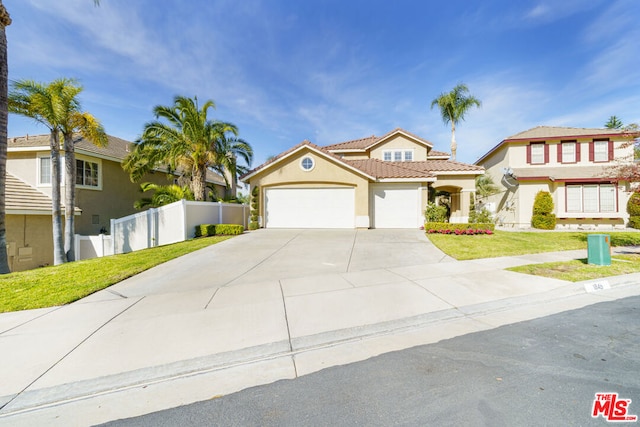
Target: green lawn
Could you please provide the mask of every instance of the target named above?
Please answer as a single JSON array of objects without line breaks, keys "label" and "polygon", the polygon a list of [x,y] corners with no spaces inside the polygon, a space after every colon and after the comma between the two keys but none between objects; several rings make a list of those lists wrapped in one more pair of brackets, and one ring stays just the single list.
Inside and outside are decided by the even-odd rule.
[{"label": "green lawn", "polygon": [[566,262],[558,262],[539,264],[534,264],[509,268],[507,270],[528,274],[541,276],[576,282],[618,275],[634,273],[640,272],[640,255],[615,255],[612,259],[611,266],[607,266],[591,265],[587,264],[587,259],[579,259]]},{"label": "green lawn", "polygon": [[41,268],[22,272],[18,272],[0,276],[0,312],[5,312],[63,305],[80,299],[157,265],[186,254],[220,242],[229,238],[228,236],[215,236],[195,239],[170,245],[123,254],[74,262],[61,265]]},{"label": "green lawn", "polygon": [[[518,232],[496,231],[493,235],[484,235],[464,236],[437,234],[427,234],[428,238],[441,250],[455,259],[462,260],[529,254],[556,251],[583,249],[587,249],[587,237],[589,233],[583,232]],[[640,232],[609,232],[604,234],[610,235],[612,246],[627,246],[640,245]]]}]

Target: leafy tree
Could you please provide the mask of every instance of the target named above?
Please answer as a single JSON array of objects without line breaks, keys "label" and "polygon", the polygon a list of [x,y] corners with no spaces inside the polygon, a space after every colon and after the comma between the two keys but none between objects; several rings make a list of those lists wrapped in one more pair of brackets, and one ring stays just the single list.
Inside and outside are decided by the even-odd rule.
[{"label": "leafy tree", "polygon": [[614,115],[615,116],[610,116],[609,120],[605,123],[605,128],[612,129],[620,129],[624,126],[622,122],[618,117]]},{"label": "leafy tree", "polygon": [[[100,122],[90,113],[81,111],[81,105],[77,97],[83,89],[74,79],[60,78],[48,84],[44,84],[30,80],[22,80],[13,82],[9,98],[9,111],[33,119],[37,122],[46,126],[50,131],[51,162],[53,175],[52,186],[54,242],[54,265],[75,260],[75,221],[74,214],[76,193],[75,189],[77,176],[75,154],[76,137],[78,133],[85,139],[99,146],[107,145],[107,136]],[[62,136],[65,154],[65,229],[63,254],[60,253],[62,245],[60,179],[60,136]]]},{"label": "leafy tree", "polygon": [[0,0],[0,274],[6,274],[10,272],[7,253],[6,242],[6,176],[8,117],[8,74],[7,51],[7,42],[5,28],[10,25],[12,21],[6,9]]},{"label": "leafy tree", "polygon": [[451,124],[452,134],[451,144],[452,160],[456,161],[457,144],[455,138],[455,129],[457,124],[464,119],[467,112],[474,106],[481,107],[481,101],[469,94],[469,89],[465,84],[461,83],[453,88],[450,92],[442,93],[435,99],[431,102],[431,108],[438,106],[440,110],[443,122],[446,124]]},{"label": "leafy tree", "polygon": [[190,186],[196,200],[203,202],[206,198],[206,171],[211,168],[224,168],[228,151],[221,152],[221,141],[225,138],[233,139],[238,133],[237,127],[230,123],[207,119],[208,110],[216,108],[213,100],[208,100],[200,109],[196,98],[192,99],[176,95],[173,106],[156,106],[153,111],[157,120],[146,123],[143,132],[134,149],[123,162],[124,169],[129,172],[132,182],[140,180],[145,174],[159,167],[168,165],[171,170],[180,172],[183,176],[190,179]]},{"label": "leafy tree", "polygon": [[479,197],[483,198],[488,197],[499,192],[499,187],[495,183],[491,175],[487,173],[477,176],[475,180],[476,189],[476,193]]},{"label": "leafy tree", "polygon": [[141,192],[154,191],[152,198],[142,198],[134,203],[134,207],[137,209],[141,209],[149,207],[155,208],[182,200],[194,200],[194,195],[188,186],[180,186],[175,184],[169,185],[160,185],[147,182],[141,184]]},{"label": "leafy tree", "polygon": [[427,223],[432,222],[448,222],[448,210],[446,206],[442,205],[437,205],[432,202],[428,202],[428,203],[425,209],[425,219]]},{"label": "leafy tree", "polygon": [[[215,143],[216,143],[216,152],[219,154],[218,161],[211,167],[216,171],[224,178],[227,190],[226,199],[235,199],[237,186],[238,176],[248,172],[253,158],[253,151],[251,146],[245,141],[236,137],[230,132],[221,131]],[[238,156],[246,163],[246,166],[238,163]]]}]

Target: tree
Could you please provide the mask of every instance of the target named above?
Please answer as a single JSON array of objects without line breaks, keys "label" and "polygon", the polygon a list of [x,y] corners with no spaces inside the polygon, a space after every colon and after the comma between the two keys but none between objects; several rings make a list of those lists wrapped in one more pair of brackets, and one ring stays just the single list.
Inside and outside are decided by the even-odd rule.
[{"label": "tree", "polygon": [[[62,78],[45,85],[31,80],[24,80],[13,82],[8,104],[10,112],[28,117],[47,127],[50,132],[51,166],[52,172],[52,212],[54,251],[54,265],[75,260],[74,245],[75,224],[74,220],[76,173],[74,133],[78,132],[82,137],[98,145],[105,145],[107,140],[104,130],[97,119],[87,112],[82,112],[77,96],[83,89],[74,79]],[[60,176],[60,135],[63,139],[65,154],[65,218],[66,226],[64,243],[62,233]]]},{"label": "tree", "polygon": [[7,42],[5,28],[10,25],[12,21],[6,9],[0,0],[0,274],[6,274],[10,272],[7,253],[6,242],[6,170],[7,152],[8,112],[8,72],[7,49]]},{"label": "tree", "polygon": [[477,176],[475,180],[476,189],[476,193],[479,197],[483,198],[488,197],[499,192],[499,188],[498,187],[493,180],[493,178],[487,173]]},{"label": "tree", "polygon": [[536,195],[534,200],[532,220],[532,228],[551,230],[555,229],[556,225],[556,217],[554,213],[554,205],[552,196],[549,192],[540,190]]},{"label": "tree", "polygon": [[445,124],[451,124],[452,133],[451,144],[452,160],[456,161],[457,144],[455,138],[455,129],[457,124],[464,119],[467,112],[474,106],[481,107],[481,102],[477,99],[469,94],[469,89],[465,84],[461,83],[454,87],[452,91],[446,93],[442,93],[435,99],[431,102],[431,108],[438,106],[442,115],[442,119]]},{"label": "tree", "polygon": [[155,208],[182,200],[194,200],[194,196],[188,186],[180,186],[175,184],[169,185],[160,185],[147,182],[141,184],[141,192],[154,191],[152,198],[143,198],[135,202],[133,206],[137,209],[141,209],[149,207]]},{"label": "tree", "polygon": [[124,169],[129,172],[132,182],[140,180],[146,173],[163,166],[168,166],[170,170],[177,171],[183,176],[190,179],[190,186],[196,200],[203,202],[206,198],[206,172],[211,168],[222,169],[229,151],[221,152],[225,138],[232,140],[239,132],[234,124],[207,119],[208,110],[216,108],[213,100],[208,100],[200,109],[196,98],[192,99],[176,95],[173,106],[155,106],[154,111],[156,120],[145,124],[143,132],[134,149],[123,162]]},{"label": "tree", "polygon": [[605,128],[612,129],[620,129],[624,126],[622,122],[619,118],[614,115],[615,116],[610,116],[609,120],[605,123]]},{"label": "tree", "polygon": [[[245,141],[234,136],[229,132],[220,132],[216,144],[216,150],[219,154],[218,161],[213,167],[224,178],[227,189],[227,199],[232,199],[236,198],[236,191],[238,175],[242,175],[248,171],[252,161],[253,155],[252,147]],[[245,161],[246,165],[238,164],[238,157]]]}]

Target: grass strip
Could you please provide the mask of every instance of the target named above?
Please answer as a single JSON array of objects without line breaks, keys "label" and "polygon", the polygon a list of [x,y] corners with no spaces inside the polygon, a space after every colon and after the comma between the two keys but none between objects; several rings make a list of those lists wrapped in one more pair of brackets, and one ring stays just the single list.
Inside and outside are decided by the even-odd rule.
[{"label": "grass strip", "polygon": [[230,236],[212,236],[214,237],[199,238],[164,246],[123,254],[74,262],[4,275],[0,276],[0,313],[5,312],[48,307],[67,304],[87,296],[162,263],[228,239]]},{"label": "grass strip", "polygon": [[588,264],[586,259],[579,259],[566,262],[555,262],[539,264],[533,264],[509,268],[507,270],[521,273],[546,277],[575,282],[597,279],[606,277],[640,272],[640,255],[631,254],[627,255],[617,255],[612,258],[612,262],[610,266],[604,266]]}]

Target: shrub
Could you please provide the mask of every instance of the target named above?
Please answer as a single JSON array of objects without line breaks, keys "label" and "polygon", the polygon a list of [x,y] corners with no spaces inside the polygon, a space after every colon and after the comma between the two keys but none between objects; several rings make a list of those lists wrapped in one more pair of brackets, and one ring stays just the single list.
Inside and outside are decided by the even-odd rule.
[{"label": "shrub", "polygon": [[553,200],[549,192],[540,190],[536,195],[534,202],[532,220],[531,224],[533,228],[551,230],[556,228],[556,217],[553,212],[554,208]]},{"label": "shrub", "polygon": [[447,207],[442,205],[436,205],[435,203],[429,202],[426,207],[425,212],[425,216],[426,222],[446,222],[448,219],[447,211]]},{"label": "shrub", "polygon": [[242,225],[232,224],[202,224],[195,227],[195,237],[202,237],[218,235],[238,235],[244,233],[244,228]]},{"label": "shrub", "polygon": [[258,218],[259,216],[259,187],[255,186],[251,192],[251,202],[250,217],[249,230],[254,230],[259,228]]},{"label": "shrub", "polygon": [[478,223],[493,223],[492,214],[485,208],[483,208],[479,211],[475,209],[470,211],[469,222],[473,224]]},{"label": "shrub", "polygon": [[458,230],[462,231],[471,230],[482,230],[489,231],[492,233],[495,229],[495,225],[491,223],[454,223],[432,222],[426,222],[424,228],[429,233],[454,234]]},{"label": "shrub", "polygon": [[251,221],[248,226],[248,229],[252,231],[255,230],[257,230],[259,227],[259,225],[257,221]]},{"label": "shrub", "polygon": [[640,216],[640,192],[634,192],[629,199],[627,203],[627,212],[628,212],[630,216]]}]

